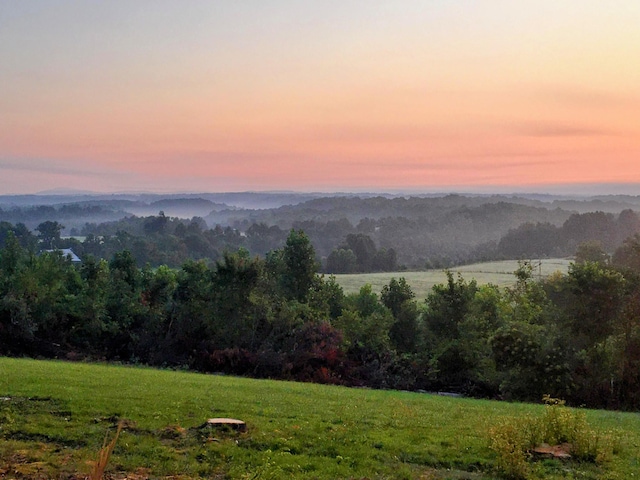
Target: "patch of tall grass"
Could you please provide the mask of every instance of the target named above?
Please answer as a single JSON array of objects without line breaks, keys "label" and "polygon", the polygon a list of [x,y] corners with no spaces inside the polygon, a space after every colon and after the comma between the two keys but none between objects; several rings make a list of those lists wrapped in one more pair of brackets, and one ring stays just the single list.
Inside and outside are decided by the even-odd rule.
[{"label": "patch of tall grass", "polygon": [[545,406],[542,415],[536,416],[529,414],[515,418],[504,418],[489,429],[489,446],[497,455],[496,468],[503,477],[511,479],[527,479],[531,472],[531,461],[538,446],[563,446],[572,461],[593,463],[599,466],[612,460],[614,455],[621,450],[621,433],[614,430],[600,431],[593,428],[588,424],[585,411],[567,408],[564,401],[546,395],[543,399]]}]

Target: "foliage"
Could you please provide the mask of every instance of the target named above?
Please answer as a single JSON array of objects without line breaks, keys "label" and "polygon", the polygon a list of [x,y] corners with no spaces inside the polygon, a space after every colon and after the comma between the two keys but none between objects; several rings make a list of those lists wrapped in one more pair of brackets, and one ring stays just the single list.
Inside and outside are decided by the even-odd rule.
[{"label": "foliage", "polygon": [[505,478],[522,479],[528,478],[532,470],[530,462],[534,448],[543,445],[556,446],[563,445],[574,461],[595,463],[600,465],[613,459],[614,454],[619,453],[620,447],[619,432],[599,432],[590,427],[584,411],[566,408],[564,401],[545,395],[543,399],[545,406],[543,414],[536,417],[529,415],[511,419],[504,419],[489,429],[489,446],[497,455],[496,468]]},{"label": "foliage", "polygon": [[346,248],[338,248],[333,250],[327,258],[325,269],[328,273],[340,274],[341,273],[352,273],[357,271],[357,259],[352,249]]},{"label": "foliage", "polygon": [[[243,248],[222,251],[215,263],[188,260],[179,268],[142,266],[131,250],[117,250],[108,261],[85,255],[82,265],[75,265],[56,251],[36,254],[23,247],[13,230],[7,230],[4,248],[0,249],[0,354],[77,359],[101,359],[266,377],[373,387],[455,392],[476,396],[534,400],[545,392],[564,398],[572,404],[625,409],[640,408],[640,274],[630,268],[590,261],[572,264],[566,272],[542,278],[558,264],[524,262],[467,267],[471,278],[492,268],[511,269],[511,281],[485,285],[449,270],[418,300],[414,288],[415,275],[383,277],[379,288],[366,285],[354,293],[344,293],[337,278],[318,275],[318,261],[311,240],[302,230],[291,230],[283,245],[270,251],[264,259]],[[182,227],[182,236],[203,232],[199,221]],[[364,233],[351,240],[371,246]],[[367,233],[376,227],[371,220],[360,225]],[[234,232],[219,228],[214,234],[235,236]],[[162,228],[170,232],[174,227],[170,218]],[[130,241],[126,233],[116,235],[126,243]]]},{"label": "foliage", "polygon": [[618,248],[615,252],[612,259],[612,264],[635,271],[640,271],[640,234],[636,234],[628,238],[623,243],[623,245]]},{"label": "foliage", "polygon": [[0,248],[4,248],[7,244],[8,239],[11,237],[16,238],[20,246],[28,251],[35,251],[37,244],[37,239],[25,225],[24,223],[18,223],[14,225],[4,221],[0,221]]},{"label": "foliage", "polygon": [[602,242],[594,240],[582,243],[578,245],[575,254],[575,264],[582,264],[587,262],[591,262],[603,264],[609,263],[610,257],[605,251]]},{"label": "foliage", "polygon": [[315,252],[311,244],[309,239],[302,230],[292,230],[289,235],[282,253],[283,268],[280,279],[286,297],[300,301],[304,301],[307,297],[311,288],[316,280],[316,273],[319,266],[315,259]]},{"label": "foliage", "polygon": [[43,248],[46,249],[60,248],[60,238],[61,232],[64,228],[64,226],[55,221],[44,221],[35,228],[39,232],[38,237]]},{"label": "foliage", "polygon": [[500,239],[498,246],[498,250],[504,255],[510,258],[538,258],[548,256],[557,256],[566,250],[565,242],[562,236],[562,228],[549,223],[539,223],[535,224],[527,222],[510,231]]},{"label": "foliage", "polygon": [[[270,204],[260,204],[260,209],[232,208],[200,198],[172,198],[147,203],[151,196],[82,200],[67,198],[64,204],[0,209],[0,249],[7,222],[20,222],[21,230],[12,226],[22,246],[35,251],[37,242],[29,230],[48,223],[68,227],[43,239],[46,244],[61,248],[72,248],[77,255],[91,254],[102,259],[110,259],[114,253],[125,249],[132,252],[141,268],[147,263],[154,267],[164,264],[178,269],[187,259],[215,262],[225,250],[234,251],[246,247],[252,255],[263,256],[282,245],[291,229],[305,231],[325,272],[387,271],[423,268],[445,268],[468,263],[509,258],[541,258],[573,255],[582,243],[600,242],[608,256],[618,248],[625,239],[640,232],[640,218],[628,206],[638,206],[637,199],[629,197],[622,202],[554,200],[550,202],[518,197],[450,195],[430,198],[399,198],[343,196],[319,198],[313,196],[265,194],[221,194],[217,197],[230,201],[235,197],[258,197]],[[60,233],[82,236],[74,238],[60,236]],[[292,204],[283,206],[275,197]],[[275,200],[279,208],[268,208]],[[616,214],[592,210],[605,209]]]},{"label": "foliage", "polygon": [[392,278],[389,284],[384,286],[381,293],[381,301],[391,312],[395,320],[389,331],[389,335],[396,350],[400,353],[414,353],[419,345],[420,329],[417,306],[414,300],[415,295],[403,277],[398,280]]},{"label": "foliage", "polygon": [[495,465],[498,472],[506,478],[513,479],[526,479],[530,470],[526,448],[527,444],[527,433],[524,425],[521,419],[513,419],[511,420],[503,420],[489,429],[489,447],[495,452],[497,456]]}]

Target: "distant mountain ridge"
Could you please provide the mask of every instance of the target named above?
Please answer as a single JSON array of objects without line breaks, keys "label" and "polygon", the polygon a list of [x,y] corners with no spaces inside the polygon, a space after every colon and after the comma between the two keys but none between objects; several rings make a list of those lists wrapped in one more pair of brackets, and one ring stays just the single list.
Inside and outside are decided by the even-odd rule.
[{"label": "distant mountain ridge", "polygon": [[35,205],[55,205],[86,202],[126,201],[150,205],[155,202],[170,200],[178,200],[185,203],[187,199],[197,200],[206,200],[218,204],[224,204],[232,207],[252,209],[261,209],[276,208],[287,205],[296,205],[310,200],[322,198],[349,197],[370,198],[374,197],[391,198],[440,198],[444,197],[483,198],[518,203],[525,201],[535,201],[545,204],[567,205],[574,204],[578,207],[595,201],[606,210],[618,211],[627,208],[640,207],[640,196],[622,194],[572,195],[568,194],[522,193],[499,194],[495,193],[419,193],[341,192],[333,193],[311,192],[260,192],[184,193],[161,194],[155,193],[98,193],[59,189],[55,189],[35,194],[13,195],[0,195],[0,207]]},{"label": "distant mountain ridge", "polygon": [[[429,193],[409,195],[394,193],[350,193],[242,192],[170,194],[136,193],[92,194],[82,193],[68,194],[61,190],[52,190],[45,194],[0,196],[0,221],[24,223],[33,230],[41,221],[54,220],[64,224],[67,232],[73,228],[80,230],[87,223],[114,221],[131,216],[143,217],[157,215],[162,211],[166,216],[188,219],[201,216],[212,229],[215,225],[233,226],[242,230],[254,223],[263,223],[289,229],[306,221],[331,221],[347,219],[355,225],[363,218],[403,217],[418,218],[427,214],[433,219],[454,208],[475,208],[481,205],[506,203],[550,211],[543,217],[536,215],[530,221],[548,221],[556,225],[572,213],[602,212],[616,214],[624,210],[640,210],[640,196],[624,195],[600,195],[589,197],[582,196],[539,194],[439,194]],[[553,215],[552,210],[563,210],[563,214]]]}]

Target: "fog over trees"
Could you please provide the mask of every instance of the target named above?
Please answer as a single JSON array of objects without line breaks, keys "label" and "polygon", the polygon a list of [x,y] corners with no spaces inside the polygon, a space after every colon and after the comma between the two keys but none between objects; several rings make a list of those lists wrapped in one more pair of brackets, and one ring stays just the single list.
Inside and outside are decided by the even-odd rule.
[{"label": "fog over trees", "polygon": [[[468,196],[456,195],[417,197],[367,195],[355,196],[346,194],[329,197],[289,194],[217,194],[162,197],[153,195],[102,197],[62,197],[57,205],[48,196],[42,199],[50,204],[37,206],[37,197],[29,205],[15,201],[15,197],[0,197],[0,221],[23,225],[33,231],[46,222],[57,222],[64,227],[59,248],[72,248],[80,255],[90,253],[99,258],[109,258],[122,248],[132,251],[140,267],[146,264],[178,267],[187,259],[201,259],[212,262],[220,258],[225,250],[247,249],[251,255],[263,256],[280,246],[292,228],[303,230],[310,239],[322,271],[329,273],[350,273],[410,269],[443,268],[477,261],[565,256],[573,255],[580,244],[598,241],[609,256],[628,237],[640,231],[640,222],[634,209],[640,208],[638,197],[618,196],[577,199],[543,196]],[[245,208],[261,202],[265,201],[265,208]],[[223,204],[221,199],[235,203]]]}]

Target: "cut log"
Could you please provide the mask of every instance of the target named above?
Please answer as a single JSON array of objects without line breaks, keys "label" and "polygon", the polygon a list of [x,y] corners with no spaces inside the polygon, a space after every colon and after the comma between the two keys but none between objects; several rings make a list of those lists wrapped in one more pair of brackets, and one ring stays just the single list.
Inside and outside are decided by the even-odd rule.
[{"label": "cut log", "polygon": [[209,418],[204,424],[199,427],[202,428],[223,428],[227,427],[240,432],[246,432],[247,427],[245,422],[237,419],[227,418]]},{"label": "cut log", "polygon": [[551,446],[547,444],[541,444],[532,449],[531,453],[537,456],[544,458],[555,458],[563,460],[570,459],[571,457],[571,453],[572,445],[568,443],[563,443],[563,444]]}]

